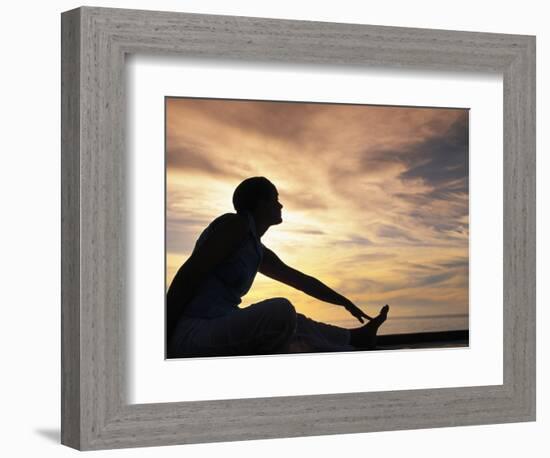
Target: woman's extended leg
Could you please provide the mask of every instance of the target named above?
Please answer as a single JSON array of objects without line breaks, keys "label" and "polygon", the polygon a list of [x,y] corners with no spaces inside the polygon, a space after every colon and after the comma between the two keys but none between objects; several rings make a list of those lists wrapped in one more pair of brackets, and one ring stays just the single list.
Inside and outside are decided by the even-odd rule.
[{"label": "woman's extended leg", "polygon": [[350,345],[350,333],[348,329],[314,320],[300,313],[297,313],[296,327],[296,331],[289,346],[289,352],[293,353],[312,352],[351,351],[356,349]]},{"label": "woman's extended leg", "polygon": [[374,349],[376,346],[376,338],[378,329],[382,323],[386,320],[389,309],[389,305],[385,305],[381,310],[379,315],[360,328],[350,329],[350,344],[359,349]]},{"label": "woman's extended leg", "polygon": [[386,319],[389,308],[389,306],[384,306],[379,315],[362,327],[354,329],[349,329],[313,320],[299,313],[297,315],[297,325],[296,332],[291,341],[289,352],[324,352],[341,351],[370,350],[375,348],[377,331],[380,326]]}]

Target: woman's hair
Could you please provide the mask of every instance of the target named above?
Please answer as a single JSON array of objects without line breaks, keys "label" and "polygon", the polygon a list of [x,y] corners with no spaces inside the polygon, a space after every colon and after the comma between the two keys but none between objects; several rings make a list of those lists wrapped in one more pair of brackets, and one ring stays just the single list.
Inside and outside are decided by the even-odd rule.
[{"label": "woman's hair", "polygon": [[233,194],[233,205],[237,213],[241,214],[245,211],[254,211],[258,204],[259,200],[267,200],[276,189],[276,188],[266,177],[252,177],[244,180],[237,186]]}]

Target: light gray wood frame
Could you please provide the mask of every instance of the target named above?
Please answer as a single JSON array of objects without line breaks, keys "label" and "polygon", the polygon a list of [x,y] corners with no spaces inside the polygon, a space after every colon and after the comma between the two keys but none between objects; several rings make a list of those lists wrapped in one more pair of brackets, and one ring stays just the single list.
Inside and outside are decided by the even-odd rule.
[{"label": "light gray wood frame", "polygon": [[[82,450],[333,434],[528,421],[535,421],[535,37],[529,36],[225,16],[85,7],[62,13],[62,444]],[[331,64],[493,72],[504,75],[504,369],[502,385],[433,389],[131,405],[126,400],[125,340],[126,280],[126,235],[125,54],[156,54],[293,63]]]}]

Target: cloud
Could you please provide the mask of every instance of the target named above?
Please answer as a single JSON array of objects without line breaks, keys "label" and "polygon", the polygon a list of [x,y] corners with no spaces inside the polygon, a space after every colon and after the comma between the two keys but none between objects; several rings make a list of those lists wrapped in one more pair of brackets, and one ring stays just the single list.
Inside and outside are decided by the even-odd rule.
[{"label": "cloud", "polygon": [[367,238],[362,236],[351,236],[345,239],[338,239],[333,241],[332,243],[337,245],[346,244],[351,245],[368,246],[373,244],[373,242]]},{"label": "cloud", "polygon": [[384,287],[383,283],[367,278],[347,278],[345,288],[347,294],[351,295],[369,293],[382,291]]},{"label": "cloud", "polygon": [[[239,129],[246,132],[255,132],[265,136],[276,137],[293,141],[302,137],[307,130],[311,123],[310,119],[319,113],[319,107],[308,103],[271,101],[246,100],[208,99],[184,99],[186,112],[194,112],[196,116],[204,116],[212,123]],[[176,98],[173,103],[178,103]]]},{"label": "cloud", "polygon": [[327,203],[322,200],[319,196],[315,194],[311,191],[307,192],[302,192],[298,191],[292,192],[288,192],[285,190],[280,190],[280,197],[284,205],[294,209],[300,210],[323,209],[328,209]]},{"label": "cloud", "polygon": [[195,173],[200,173],[220,178],[235,178],[242,179],[242,174],[235,171],[228,167],[227,161],[220,161],[208,154],[204,148],[197,145],[187,144],[168,140],[167,142],[166,159],[166,164],[168,168],[182,172]]},{"label": "cloud", "polygon": [[295,229],[294,232],[306,234],[311,235],[324,235],[327,233],[325,232],[320,230],[312,229]]},{"label": "cloud", "polygon": [[419,242],[419,240],[411,235],[406,231],[398,227],[390,225],[380,225],[377,231],[377,235],[380,237],[386,238],[394,240],[412,242]]},{"label": "cloud", "polygon": [[414,287],[421,287],[435,285],[433,284],[438,284],[450,279],[457,274],[454,272],[443,272],[443,273],[428,275],[419,277],[415,279]]},{"label": "cloud", "polygon": [[400,175],[401,179],[408,180],[420,179],[433,188],[431,197],[435,199],[437,193],[441,193],[442,197],[446,193],[467,192],[468,163],[468,111],[464,112],[446,131],[413,146],[407,151],[401,154],[401,159],[407,166],[407,170]]},{"label": "cloud", "polygon": [[464,268],[468,269],[469,267],[469,260],[466,258],[458,258],[456,259],[452,259],[448,261],[440,262],[438,265],[444,268],[451,268],[464,269]]}]

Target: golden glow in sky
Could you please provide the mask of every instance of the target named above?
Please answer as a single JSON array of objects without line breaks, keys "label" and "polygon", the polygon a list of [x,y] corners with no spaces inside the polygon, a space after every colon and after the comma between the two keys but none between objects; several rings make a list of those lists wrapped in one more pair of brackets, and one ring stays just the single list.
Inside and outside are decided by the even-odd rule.
[{"label": "golden glow in sky", "polygon": [[[232,202],[233,189],[244,179],[253,176],[265,176],[278,187],[284,223],[270,228],[262,238],[262,243],[274,251],[287,264],[318,279],[348,298],[370,315],[375,315],[386,302],[392,307],[389,322],[397,323],[401,317],[425,316],[422,326],[429,328],[431,317],[453,316],[460,319],[459,328],[467,327],[468,307],[469,194],[468,189],[468,110],[283,102],[268,102],[178,98],[166,98],[166,206],[167,288],[179,267],[189,256],[200,233],[216,216],[233,211]],[[355,327],[360,323],[340,307],[319,301],[258,273],[253,287],[243,299],[241,307],[271,297],[286,296],[298,311],[314,319],[346,327]]]}]

